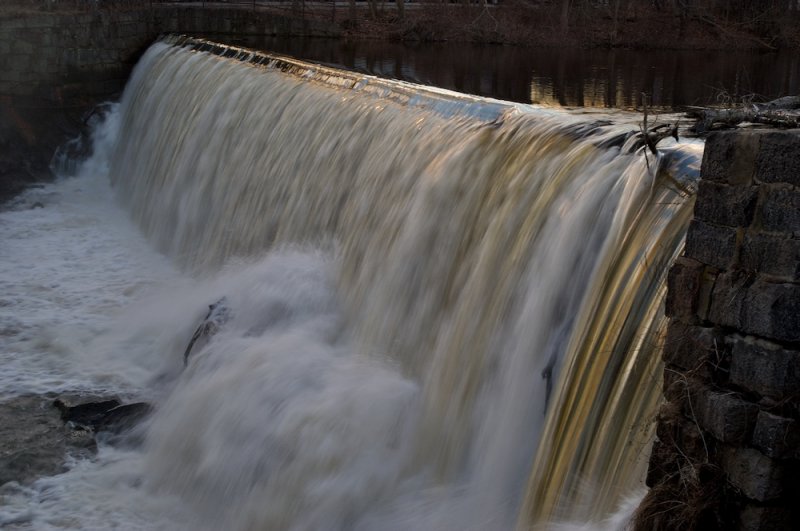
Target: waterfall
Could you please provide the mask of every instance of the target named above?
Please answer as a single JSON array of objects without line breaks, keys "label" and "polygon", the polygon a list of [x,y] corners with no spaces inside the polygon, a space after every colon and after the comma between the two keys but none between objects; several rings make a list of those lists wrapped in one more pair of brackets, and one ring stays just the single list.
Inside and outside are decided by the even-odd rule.
[{"label": "waterfall", "polygon": [[[272,271],[267,288],[248,278],[239,300],[232,294],[233,324],[204,348],[159,407],[145,441],[149,488],[185,499],[208,525],[240,529],[510,529],[559,520],[601,520],[642,484],[652,420],[660,392],[659,371],[666,269],[679,251],[690,214],[701,146],[676,144],[647,159],[628,133],[636,129],[635,118],[532,108],[370,77],[197,40],[171,38],[152,46],[137,65],[120,104],[119,133],[108,170],[117,196],[153,245],[195,278],[209,278],[234,266],[265,259]],[[273,334],[277,321],[294,323]]]}]

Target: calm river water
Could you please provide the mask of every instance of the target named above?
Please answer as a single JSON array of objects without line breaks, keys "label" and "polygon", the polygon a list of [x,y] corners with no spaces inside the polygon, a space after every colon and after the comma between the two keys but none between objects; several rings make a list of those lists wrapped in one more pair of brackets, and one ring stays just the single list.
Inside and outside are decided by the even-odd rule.
[{"label": "calm river water", "polygon": [[639,105],[641,91],[649,94],[653,106],[674,109],[689,105],[715,105],[750,98],[760,102],[784,95],[800,93],[800,55],[791,52],[763,53],[748,51],[643,51],[631,50],[534,48],[456,43],[424,43],[410,44],[375,41],[345,41],[333,39],[293,39],[269,37],[236,42],[243,45],[385,77],[433,85],[466,93],[518,102],[570,107],[581,106],[631,109]]}]

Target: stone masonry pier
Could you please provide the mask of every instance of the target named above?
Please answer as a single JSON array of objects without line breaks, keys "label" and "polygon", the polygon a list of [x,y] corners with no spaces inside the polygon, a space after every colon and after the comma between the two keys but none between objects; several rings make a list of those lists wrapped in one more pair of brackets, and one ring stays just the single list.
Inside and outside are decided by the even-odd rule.
[{"label": "stone masonry pier", "polygon": [[671,320],[664,350],[664,394],[667,402],[660,413],[647,481],[651,489],[639,510],[637,529],[702,529],[781,530],[798,529],[800,453],[800,131],[749,131],[714,133],[707,140],[698,195],[684,253],[670,270],[666,310]]}]

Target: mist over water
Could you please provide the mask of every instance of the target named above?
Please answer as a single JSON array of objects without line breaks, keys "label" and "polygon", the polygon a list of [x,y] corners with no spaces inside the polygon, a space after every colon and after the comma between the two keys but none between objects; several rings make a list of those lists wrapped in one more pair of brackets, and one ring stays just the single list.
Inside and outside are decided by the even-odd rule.
[{"label": "mist over water", "polygon": [[[665,266],[678,253],[691,209],[690,194],[702,145],[676,145],[648,163],[625,136],[632,126],[617,117],[577,116],[472,99],[386,82],[371,90],[372,79],[321,71],[256,66],[160,42],[143,56],[120,102],[96,131],[94,155],[72,177],[28,194],[0,217],[4,226],[0,283],[6,290],[0,312],[2,351],[10,367],[0,384],[6,395],[57,390],[100,390],[154,402],[156,413],[140,428],[144,443],[133,448],[102,445],[96,461],[76,461],[69,472],[24,487],[6,486],[0,520],[22,528],[229,529],[506,529],[555,520],[591,521],[590,528],[618,528],[621,519],[603,521],[639,487],[648,439],[646,421],[660,392],[656,376]],[[184,349],[209,305],[225,296],[232,318],[183,366]],[[418,93],[399,104],[390,91]],[[40,199],[44,208],[25,209]]]}]

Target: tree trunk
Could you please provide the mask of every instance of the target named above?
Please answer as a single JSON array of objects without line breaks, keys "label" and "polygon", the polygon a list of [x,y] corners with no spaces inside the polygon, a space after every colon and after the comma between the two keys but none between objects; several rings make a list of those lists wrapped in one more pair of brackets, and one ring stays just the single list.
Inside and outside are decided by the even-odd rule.
[{"label": "tree trunk", "polygon": [[562,0],[561,11],[561,29],[565,31],[568,27],[569,20],[569,16],[570,0]]},{"label": "tree trunk", "polygon": [[714,109],[698,107],[691,107],[687,109],[687,116],[698,119],[698,122],[694,128],[696,132],[700,133],[708,131],[716,127],[733,127],[743,122],[747,122],[794,128],[800,126],[800,96],[787,96],[766,103],[746,105],[738,108],[720,109]]}]

